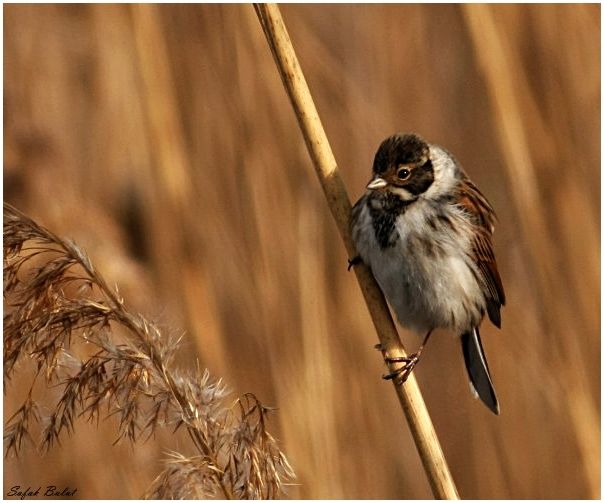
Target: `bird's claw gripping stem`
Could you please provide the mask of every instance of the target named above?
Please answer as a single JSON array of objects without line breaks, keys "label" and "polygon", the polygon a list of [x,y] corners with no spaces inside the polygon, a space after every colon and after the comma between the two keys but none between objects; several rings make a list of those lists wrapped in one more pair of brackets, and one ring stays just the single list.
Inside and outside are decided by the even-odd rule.
[{"label": "bird's claw gripping stem", "polygon": [[395,384],[402,385],[407,379],[419,361],[420,353],[415,353],[405,357],[388,357],[384,359],[388,363],[404,363],[406,364],[388,374],[382,376],[383,379],[388,380],[393,380]]},{"label": "bird's claw gripping stem", "polygon": [[350,271],[352,267],[361,263],[362,263],[362,258],[358,255],[357,255],[351,259],[348,259],[348,265],[347,270]]}]

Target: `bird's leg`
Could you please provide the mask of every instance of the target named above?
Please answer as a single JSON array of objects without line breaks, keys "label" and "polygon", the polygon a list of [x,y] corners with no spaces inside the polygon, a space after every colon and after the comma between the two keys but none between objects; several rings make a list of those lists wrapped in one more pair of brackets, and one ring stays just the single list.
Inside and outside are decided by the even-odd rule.
[{"label": "bird's leg", "polygon": [[[403,357],[386,357],[385,360],[388,363],[404,363],[406,364],[390,373],[383,376],[383,379],[390,380],[394,380],[395,384],[400,385],[404,383],[408,378],[412,371],[419,361],[420,356],[433,330],[430,330],[426,335],[420,347],[416,353]],[[377,344],[376,349],[381,349],[381,345]]]},{"label": "bird's leg", "polygon": [[362,263],[362,258],[359,256],[361,255],[357,255],[351,259],[348,260],[348,266],[347,270],[350,271],[352,267],[361,263]]}]

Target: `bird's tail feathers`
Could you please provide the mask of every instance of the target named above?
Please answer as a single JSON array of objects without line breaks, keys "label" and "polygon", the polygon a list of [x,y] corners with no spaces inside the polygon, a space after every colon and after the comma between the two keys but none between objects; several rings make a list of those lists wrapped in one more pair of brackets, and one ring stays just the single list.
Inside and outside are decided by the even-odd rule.
[{"label": "bird's tail feathers", "polygon": [[478,326],[472,330],[461,335],[462,347],[466,368],[468,372],[471,386],[475,393],[492,412],[498,415],[500,412],[499,405],[493,385],[485,355],[482,345],[478,328]]}]

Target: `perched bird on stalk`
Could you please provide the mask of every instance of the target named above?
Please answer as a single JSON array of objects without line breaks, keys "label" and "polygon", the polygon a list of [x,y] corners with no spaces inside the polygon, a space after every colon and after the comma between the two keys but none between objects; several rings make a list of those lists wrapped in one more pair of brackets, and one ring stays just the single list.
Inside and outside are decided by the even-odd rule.
[{"label": "perched bird on stalk", "polygon": [[382,142],[375,156],[372,176],[365,193],[352,209],[351,232],[359,255],[351,263],[361,260],[369,266],[401,325],[424,336],[424,341],[417,352],[405,358],[393,358],[388,361],[405,363],[400,369],[384,377],[402,384],[416,365],[432,331],[437,328],[445,328],[460,336],[462,350],[472,389],[491,411],[499,415],[499,407],[479,333],[479,326],[485,314],[499,329],[501,325],[500,307],[505,304],[505,296],[493,250],[492,238],[495,216],[493,208],[450,153],[441,147],[427,142],[416,134],[396,134]]}]

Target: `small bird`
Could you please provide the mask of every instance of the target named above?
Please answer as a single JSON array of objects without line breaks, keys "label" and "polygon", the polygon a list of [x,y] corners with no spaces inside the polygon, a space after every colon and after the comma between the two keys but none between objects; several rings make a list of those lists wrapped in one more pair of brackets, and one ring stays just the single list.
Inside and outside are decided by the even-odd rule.
[{"label": "small bird", "polygon": [[494,326],[501,327],[500,307],[505,304],[505,294],[493,251],[492,236],[495,218],[494,210],[452,155],[442,147],[428,143],[417,134],[396,134],[383,141],[377,151],[373,165],[373,175],[366,192],[353,207],[351,215],[351,231],[359,256],[351,260],[351,266],[361,260],[368,265],[402,326],[424,336],[424,341],[417,352],[405,358],[394,358],[387,360],[406,363],[402,368],[384,377],[400,383],[404,382],[419,360],[420,355],[434,329],[444,328],[460,335],[462,350],[472,389],[491,411],[498,415],[500,410],[479,333],[479,326],[486,313]]}]

